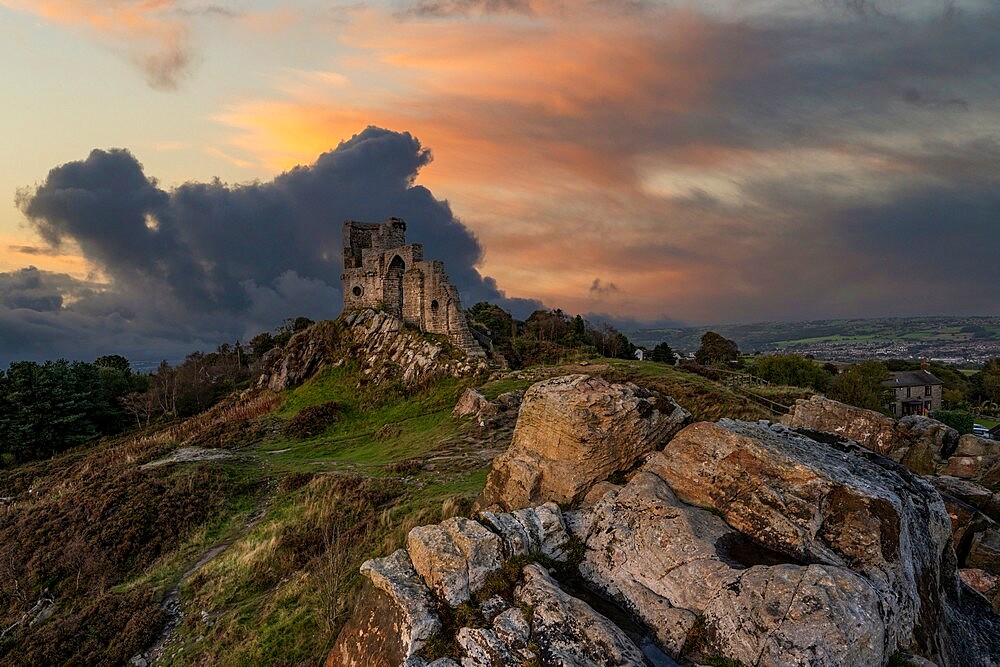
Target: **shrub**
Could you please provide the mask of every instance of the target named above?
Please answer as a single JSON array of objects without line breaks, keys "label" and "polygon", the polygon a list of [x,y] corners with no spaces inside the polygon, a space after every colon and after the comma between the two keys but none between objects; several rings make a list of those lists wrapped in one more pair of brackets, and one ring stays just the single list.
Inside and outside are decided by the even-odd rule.
[{"label": "shrub", "polygon": [[287,436],[300,439],[321,435],[331,424],[335,423],[341,411],[341,405],[335,401],[328,401],[321,404],[304,408],[286,424],[284,431]]},{"label": "shrub", "polygon": [[933,418],[955,429],[961,434],[971,434],[974,421],[972,414],[968,412],[955,410],[939,410],[934,413]]},{"label": "shrub", "polygon": [[824,391],[830,383],[831,375],[815,362],[800,355],[790,354],[763,355],[754,361],[752,371],[755,375],[775,384],[802,387],[811,387],[818,391]]}]

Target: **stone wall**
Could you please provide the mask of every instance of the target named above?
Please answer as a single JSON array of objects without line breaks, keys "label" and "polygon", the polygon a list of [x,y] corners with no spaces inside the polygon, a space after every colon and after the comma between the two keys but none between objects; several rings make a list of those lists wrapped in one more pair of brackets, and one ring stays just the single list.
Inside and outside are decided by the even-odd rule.
[{"label": "stone wall", "polygon": [[344,272],[342,276],[345,312],[362,310],[368,308],[382,310],[425,332],[447,335],[451,342],[471,357],[485,357],[485,353],[468,329],[457,288],[450,283],[442,262],[437,260],[424,261],[422,244],[405,244],[405,221],[391,217],[387,222],[374,224],[349,221],[344,223]]}]

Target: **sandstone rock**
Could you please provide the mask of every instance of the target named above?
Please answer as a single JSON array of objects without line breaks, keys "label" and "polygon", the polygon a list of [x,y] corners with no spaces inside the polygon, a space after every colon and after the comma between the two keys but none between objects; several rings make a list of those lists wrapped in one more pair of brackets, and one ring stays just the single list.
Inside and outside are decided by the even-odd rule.
[{"label": "sandstone rock", "polygon": [[722,512],[727,522],[765,546],[808,562],[846,566],[863,575],[881,597],[889,647],[916,647],[923,656],[949,652],[947,629],[942,627],[945,600],[957,596],[956,562],[951,545],[951,524],[939,494],[924,480],[892,462],[861,449],[848,453],[809,439],[782,427],[721,420],[718,424],[701,423],[690,426],[675,437],[661,456],[652,457],[645,467],[667,481],[682,501]]},{"label": "sandstone rock", "polygon": [[543,568],[534,564],[524,567],[525,582],[515,593],[517,602],[532,606],[531,637],[539,647],[541,663],[548,665],[575,665],[632,666],[645,664],[642,652],[619,628],[584,602],[565,593]]},{"label": "sandstone rock", "polygon": [[976,508],[995,521],[1000,520],[1000,494],[993,492],[977,483],[950,476],[929,477],[929,479],[933,486],[943,495],[947,494]]},{"label": "sandstone rock", "polygon": [[563,520],[561,511],[556,503],[547,503],[538,507],[519,510],[509,513],[494,513],[488,511],[481,513],[482,520],[503,538],[506,557],[534,554],[539,554],[558,560],[565,559],[564,547],[570,538]]},{"label": "sandstone rock", "polygon": [[487,400],[481,393],[474,389],[470,388],[463,393],[451,414],[456,417],[472,416],[480,427],[496,429],[506,428],[512,426],[516,419],[520,405],[525,392],[520,390],[503,393],[492,401]]},{"label": "sandstone rock", "polygon": [[526,392],[510,449],[495,460],[479,504],[483,507],[497,505],[508,511],[549,501],[567,504],[580,500],[595,483],[606,479],[614,472],[631,468],[646,454],[657,449],[690,420],[690,414],[671,400],[633,385],[612,384],[586,375],[572,375],[536,383]]},{"label": "sandstone rock", "polygon": [[480,392],[473,388],[468,388],[461,396],[452,412],[452,416],[457,417],[462,417],[472,415],[477,415],[489,402]]},{"label": "sandstone rock", "polygon": [[511,665],[522,664],[534,656],[529,652],[523,657],[513,651],[489,629],[462,627],[457,634],[457,642],[464,655],[461,661],[462,667],[507,667]]},{"label": "sandstone rock", "polygon": [[958,456],[995,456],[1000,454],[1000,442],[981,438],[971,434],[966,434],[961,436],[954,454]]},{"label": "sandstone rock", "polygon": [[499,537],[475,521],[461,517],[454,517],[439,524],[413,528],[407,536],[407,547],[415,569],[429,586],[449,604],[455,606],[469,600],[472,593],[478,590],[485,582],[487,575],[501,567],[502,544]]},{"label": "sandstone rock", "polygon": [[[1000,460],[1000,453],[995,453],[995,449],[985,447],[979,444],[980,439],[967,435],[962,437],[965,444],[960,444],[954,456],[948,459],[947,465],[941,474],[969,480],[983,480],[989,477],[989,473],[995,468]],[[973,452],[988,452],[988,454],[977,454]],[[989,480],[985,482],[995,484],[995,481]]]},{"label": "sandstone rock", "polygon": [[[661,626],[660,611],[677,607],[703,614],[705,605],[724,587],[738,578],[739,566],[719,559],[716,546],[735,536],[735,532],[717,516],[703,510],[683,505],[659,476],[646,472],[641,472],[616,494],[606,497],[589,510],[582,510],[579,514],[589,516],[588,520],[574,524],[578,536],[586,545],[585,558],[579,569],[584,577],[632,611],[651,627]],[[654,610],[658,615],[647,615]]]},{"label": "sandstone rock", "polygon": [[661,477],[652,472],[669,453],[656,453],[625,487],[578,514],[589,514],[591,519],[573,521],[587,547],[580,574],[615,599],[653,629],[657,643],[669,653],[678,656],[698,614],[704,616],[711,652],[752,664],[879,664],[886,651],[884,623],[879,608],[880,598],[868,582],[844,567],[775,564],[774,555],[755,548],[712,513],[681,503]]},{"label": "sandstone rock", "polygon": [[598,502],[608,494],[616,492],[622,488],[622,485],[616,484],[605,481],[596,484],[591,488],[581,502],[581,507],[587,507],[592,506]]},{"label": "sandstone rock", "polygon": [[981,569],[995,575],[1000,575],[1000,529],[995,526],[977,534],[973,537],[965,563],[967,567]]},{"label": "sandstone rock", "polygon": [[462,667],[506,667],[510,665],[527,664],[538,658],[528,646],[530,638],[530,627],[522,612],[518,609],[512,607],[496,618],[490,629],[477,629],[463,628],[458,631],[457,640],[465,655],[462,660]]},{"label": "sandstone rock", "polygon": [[942,423],[924,416],[912,415],[901,418],[896,426],[898,440],[897,451],[890,452],[890,456],[912,470],[920,474],[931,474],[944,463],[956,448],[960,437],[956,430]]},{"label": "sandstone rock", "polygon": [[789,414],[780,419],[782,423],[792,428],[801,428],[840,435],[881,454],[887,454],[899,445],[895,421],[880,413],[852,406],[816,395],[808,399],[798,399]]},{"label": "sandstone rock", "polygon": [[723,588],[705,610],[705,625],[712,630],[709,647],[746,665],[802,665],[836,667],[882,665],[888,659],[884,622],[881,616],[879,595],[864,578],[844,568],[819,565],[780,565],[772,567],[756,566],[744,571],[734,585]]},{"label": "sandstone rock", "polygon": [[356,667],[396,667],[415,655],[432,636],[440,630],[441,625],[436,613],[433,596],[417,574],[405,550],[398,550],[390,556],[365,562],[360,571],[370,581],[364,587],[354,614],[340,635],[327,663],[331,666]]}]

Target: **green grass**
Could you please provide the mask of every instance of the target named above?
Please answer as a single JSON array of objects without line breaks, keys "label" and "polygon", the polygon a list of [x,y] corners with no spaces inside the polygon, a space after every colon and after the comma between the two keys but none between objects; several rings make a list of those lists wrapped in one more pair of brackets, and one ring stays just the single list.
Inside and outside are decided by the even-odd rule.
[{"label": "green grass", "polygon": [[[397,481],[385,472],[385,465],[452,449],[470,422],[450,417],[455,403],[470,381],[443,378],[421,391],[403,392],[396,387],[357,389],[359,376],[355,367],[327,369],[289,393],[275,416],[288,421],[304,408],[335,399],[343,408],[339,420],[319,436],[298,441],[277,433],[252,447],[258,459],[230,462],[236,469],[252,466],[275,481],[277,491],[264,519],[249,532],[239,536],[249,508],[234,506],[228,517],[146,575],[142,583],[175,581],[214,537],[223,541],[238,536],[232,546],[200,570],[181,588],[186,617],[176,634],[185,652],[169,655],[164,664],[291,664],[322,659],[346,618],[361,581],[358,569],[364,559],[385,555],[404,545],[408,530],[466,511],[484,486],[489,465],[464,470],[460,459],[447,470],[426,471],[418,468],[408,473],[409,482]],[[203,608],[211,615],[214,625],[206,626],[198,616]],[[504,380],[493,389],[507,390]]]},{"label": "green grass", "polygon": [[975,418],[974,422],[986,427],[987,429],[991,429],[997,426],[1000,422],[992,420],[981,418]]},{"label": "green grass", "polygon": [[311,471],[363,467],[369,474],[376,474],[382,465],[423,455],[458,435],[461,425],[449,415],[466,385],[455,378],[444,378],[425,390],[411,392],[389,392],[381,396],[372,396],[376,392],[357,390],[357,376],[349,366],[324,371],[290,393],[279,414],[283,418],[290,418],[306,407],[335,399],[342,407],[341,417],[321,435],[303,440],[278,436],[258,445],[258,450],[277,471]]},{"label": "green grass", "polygon": [[827,342],[854,342],[877,340],[880,336],[876,334],[869,334],[847,335],[837,334],[832,335],[776,341],[772,344],[776,348],[782,348],[795,345],[820,343]]}]

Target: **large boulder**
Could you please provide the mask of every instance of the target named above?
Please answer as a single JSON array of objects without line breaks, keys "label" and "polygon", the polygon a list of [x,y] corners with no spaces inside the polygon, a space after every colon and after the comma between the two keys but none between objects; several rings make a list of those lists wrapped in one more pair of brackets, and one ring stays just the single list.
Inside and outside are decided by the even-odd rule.
[{"label": "large boulder", "polygon": [[645,468],[665,479],[683,502],[720,511],[728,524],[771,549],[809,563],[846,567],[863,576],[878,594],[890,652],[897,647],[930,657],[953,655],[954,649],[945,626],[945,606],[958,595],[957,570],[951,538],[951,523],[940,496],[927,481],[891,461],[848,443],[843,450],[814,441],[782,426],[722,420],[716,424],[697,423],[674,437],[664,454],[650,460]]},{"label": "large boulder", "polygon": [[798,399],[787,416],[782,417],[782,423],[790,427],[835,434],[854,441],[869,449],[885,455],[897,447],[899,443],[895,420],[880,413],[831,400],[819,395],[815,395],[808,399]]},{"label": "large boulder", "polygon": [[739,660],[742,664],[881,665],[888,654],[885,621],[880,609],[881,598],[869,582],[846,567],[827,565],[803,565],[763,550],[732,529],[717,515],[681,502],[656,472],[670,455],[664,452],[654,454],[644,468],[623,489],[608,494],[591,509],[577,512],[570,525],[587,546],[580,572],[592,584],[623,605],[654,631],[657,643],[669,653],[677,657],[700,616],[705,653]]},{"label": "large boulder", "polygon": [[452,412],[452,416],[457,417],[461,417],[473,415],[477,415],[489,402],[479,391],[473,388],[468,388],[460,397],[455,407]]},{"label": "large boulder", "polygon": [[855,442],[868,449],[889,457],[922,475],[935,473],[945,465],[959,443],[959,435],[956,430],[942,423],[924,416],[914,415],[903,417],[898,422],[881,413],[852,406],[816,395],[810,398],[797,400],[789,414],[782,418],[782,423],[792,428],[809,432],[833,434]]},{"label": "large boulder", "polygon": [[587,375],[572,375],[536,383],[526,392],[520,410],[511,448],[495,460],[479,504],[483,507],[498,506],[506,511],[552,501],[567,505],[581,500],[592,486],[617,472],[631,468],[645,455],[659,448],[690,420],[690,414],[670,399],[632,384],[615,384]]}]

